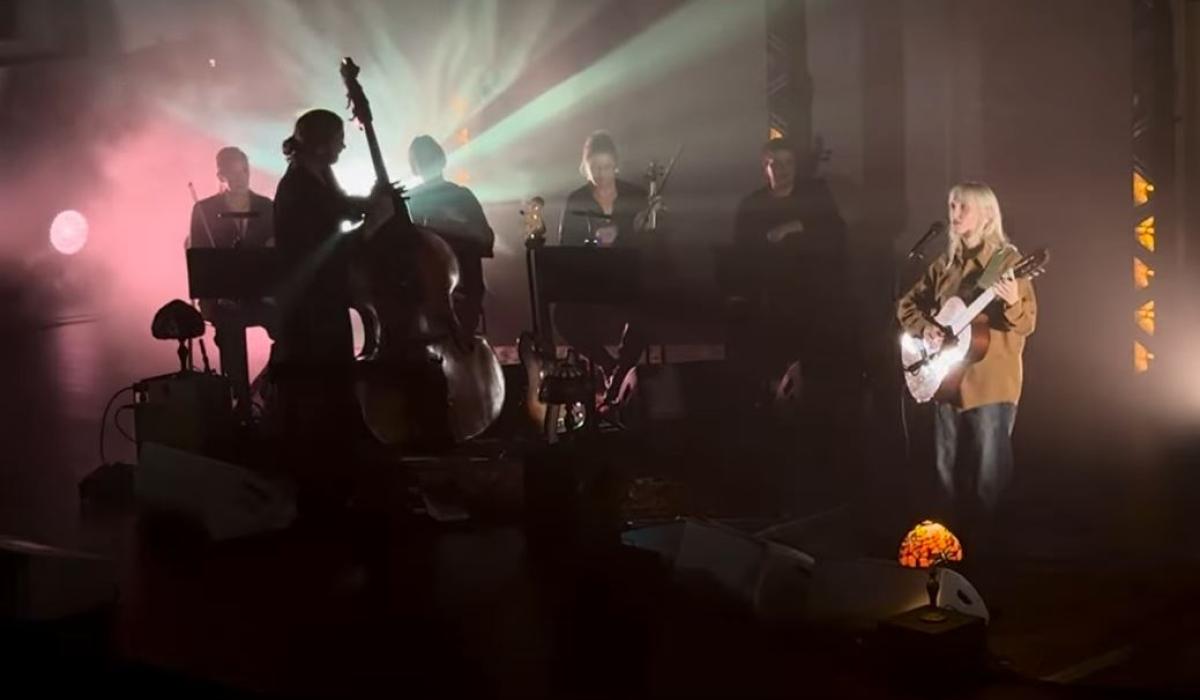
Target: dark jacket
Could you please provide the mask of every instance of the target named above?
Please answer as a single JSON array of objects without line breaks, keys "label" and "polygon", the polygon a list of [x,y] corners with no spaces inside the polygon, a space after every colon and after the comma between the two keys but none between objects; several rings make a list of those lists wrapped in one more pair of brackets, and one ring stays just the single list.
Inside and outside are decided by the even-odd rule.
[{"label": "dark jacket", "polygon": [[349,270],[356,236],[342,233],[342,222],[359,219],[358,207],[334,182],[325,183],[300,164],[291,164],[279,183],[274,203],[276,242],[284,269],[283,279],[277,294],[283,316],[283,328],[280,352],[284,361],[302,364],[330,364],[347,363],[353,360],[353,342],[349,322],[350,289]]},{"label": "dark jacket", "polygon": [[466,254],[481,257],[492,257],[495,237],[478,200],[471,190],[437,177],[408,192],[408,205],[410,216],[414,223],[432,228],[449,243],[460,256]]},{"label": "dark jacket", "polygon": [[[274,216],[272,199],[250,191],[250,218],[240,219],[223,216],[228,210],[224,194],[217,194],[201,200],[193,206],[187,248],[258,248],[274,246]],[[205,319],[215,323],[218,317],[217,299],[200,299],[200,308]],[[241,229],[241,222],[245,222],[245,229]]]},{"label": "dark jacket", "polygon": [[[231,248],[236,246],[253,247],[266,247],[274,244],[274,215],[272,199],[250,192],[250,213],[255,216],[247,219],[228,218],[223,215],[228,211],[224,194],[218,194],[201,200],[193,206],[188,247],[205,248]],[[239,231],[239,221],[246,221],[245,234]],[[209,230],[213,236],[210,240]]]},{"label": "dark jacket", "polygon": [[[779,335],[777,343],[808,362],[837,363],[848,370],[856,364],[856,317],[847,254],[846,228],[826,182],[813,178],[798,178],[791,194],[786,197],[773,197],[765,187],[750,194],[740,203],[735,220],[733,278],[729,280],[740,294],[755,300],[762,322],[774,326]],[[787,235],[772,242],[768,236],[772,230],[790,230]]]},{"label": "dark jacket", "polygon": [[483,296],[485,288],[481,258],[492,258],[495,237],[478,200],[470,189],[445,180],[439,176],[408,192],[408,207],[413,223],[431,228],[452,248],[459,262],[461,290],[477,300]]},{"label": "dark jacket", "polygon": [[[821,179],[797,179],[791,195],[784,197],[773,197],[765,186],[743,198],[736,213],[734,239],[736,250],[756,261],[754,278],[746,281],[754,286],[763,285],[774,289],[776,295],[796,296],[797,300],[815,304],[817,308],[845,293],[849,283],[847,273],[846,228],[828,186]],[[789,226],[793,231],[774,243],[767,238],[770,231]]]},{"label": "dark jacket", "polygon": [[[606,221],[593,219],[571,212],[590,212],[602,215],[602,209],[593,196],[593,186],[588,183],[570,193],[567,198],[559,229],[559,240],[561,245],[584,245],[594,230],[607,225]],[[641,187],[618,179],[616,183],[617,195],[614,205],[612,216],[617,229],[617,235],[613,245],[636,245],[640,236],[634,229],[634,220],[638,213],[647,207],[647,192]]]}]

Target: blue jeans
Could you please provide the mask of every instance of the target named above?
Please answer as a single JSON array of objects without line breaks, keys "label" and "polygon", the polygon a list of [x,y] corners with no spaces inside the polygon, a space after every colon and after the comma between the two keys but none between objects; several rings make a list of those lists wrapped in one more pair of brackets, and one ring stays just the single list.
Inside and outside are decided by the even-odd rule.
[{"label": "blue jeans", "polygon": [[1011,437],[1017,408],[1013,403],[988,404],[964,412],[947,403],[937,403],[936,408],[935,427],[936,459],[941,495],[958,525],[975,526],[977,518],[988,519],[995,509],[1012,475],[1013,461]]}]

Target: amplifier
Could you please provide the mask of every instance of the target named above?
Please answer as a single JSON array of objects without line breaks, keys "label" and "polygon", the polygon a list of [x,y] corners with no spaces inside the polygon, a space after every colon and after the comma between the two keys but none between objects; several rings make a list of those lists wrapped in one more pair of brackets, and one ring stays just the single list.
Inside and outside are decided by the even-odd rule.
[{"label": "amplifier", "polygon": [[225,452],[233,441],[235,426],[229,381],[221,375],[189,371],[162,375],[141,380],[134,385],[135,434],[139,457],[145,444],[151,442],[200,454],[220,454]]}]

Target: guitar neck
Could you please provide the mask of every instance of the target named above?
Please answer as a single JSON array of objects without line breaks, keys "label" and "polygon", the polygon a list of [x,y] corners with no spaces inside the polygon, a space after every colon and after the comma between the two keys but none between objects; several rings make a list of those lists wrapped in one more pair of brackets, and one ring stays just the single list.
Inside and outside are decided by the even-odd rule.
[{"label": "guitar neck", "polygon": [[980,315],[995,298],[995,291],[989,287],[981,293],[967,308],[962,314],[957,323],[952,326],[955,335],[959,334],[965,327],[970,325],[974,319]]}]

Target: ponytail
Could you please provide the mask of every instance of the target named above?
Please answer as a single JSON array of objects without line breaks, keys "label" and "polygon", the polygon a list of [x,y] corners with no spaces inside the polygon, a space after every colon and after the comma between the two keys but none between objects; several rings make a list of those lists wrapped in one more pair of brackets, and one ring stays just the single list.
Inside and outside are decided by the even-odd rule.
[{"label": "ponytail", "polygon": [[342,117],[332,111],[321,109],[314,109],[306,112],[297,119],[292,135],[282,142],[282,152],[290,161],[307,150],[312,144],[322,144],[327,142],[344,129]]},{"label": "ponytail", "polygon": [[289,161],[300,151],[300,141],[293,135],[285,139],[282,143],[282,153]]}]

